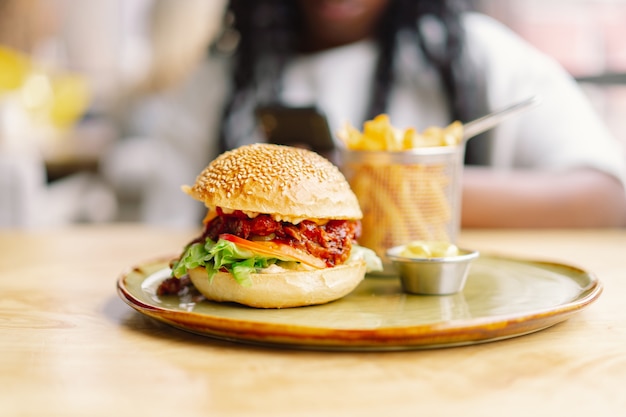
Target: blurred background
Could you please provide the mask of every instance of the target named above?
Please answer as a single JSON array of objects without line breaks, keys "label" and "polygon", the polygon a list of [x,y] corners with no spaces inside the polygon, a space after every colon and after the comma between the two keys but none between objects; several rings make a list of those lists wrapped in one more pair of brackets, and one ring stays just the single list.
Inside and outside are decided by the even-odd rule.
[{"label": "blurred background", "polygon": [[626,0],[478,0],[476,3],[479,9],[504,23],[536,47],[558,60],[579,82],[591,99],[596,108],[616,137],[626,143],[626,72]]},{"label": "blurred background", "polygon": [[[107,156],[115,144],[128,136],[125,116],[136,100],[162,93],[183,80],[201,60],[207,45],[218,33],[222,19],[223,0],[0,0],[0,228],[54,227],[77,223],[96,223],[120,221],[141,221],[140,202],[131,184],[121,188],[103,173]],[[626,143],[626,57],[626,0],[473,0],[473,7],[500,20],[538,48],[557,59],[579,82],[616,137]],[[137,179],[142,176],[142,166],[151,155],[128,155],[137,162]]]}]

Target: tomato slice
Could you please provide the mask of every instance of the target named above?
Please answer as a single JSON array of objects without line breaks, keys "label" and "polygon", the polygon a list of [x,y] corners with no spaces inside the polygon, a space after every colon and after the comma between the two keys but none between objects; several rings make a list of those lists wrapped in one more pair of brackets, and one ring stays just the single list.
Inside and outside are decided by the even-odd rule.
[{"label": "tomato slice", "polygon": [[220,234],[219,238],[229,241],[240,247],[262,255],[274,257],[278,259],[285,260],[297,261],[316,268],[321,269],[326,268],[326,264],[323,260],[303,251],[284,244],[270,241],[266,242],[256,241],[250,241],[231,234]]}]

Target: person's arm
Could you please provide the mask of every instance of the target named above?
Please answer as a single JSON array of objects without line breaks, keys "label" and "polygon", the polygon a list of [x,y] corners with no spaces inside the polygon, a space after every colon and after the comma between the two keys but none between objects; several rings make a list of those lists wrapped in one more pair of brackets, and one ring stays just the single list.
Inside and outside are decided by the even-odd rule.
[{"label": "person's arm", "polygon": [[505,173],[487,169],[467,167],[464,174],[462,209],[462,226],[467,228],[474,227],[523,227],[527,228],[554,227],[619,227],[626,226],[626,192],[618,180],[604,173],[590,169],[579,169],[561,173],[555,173],[532,171],[513,171]]}]

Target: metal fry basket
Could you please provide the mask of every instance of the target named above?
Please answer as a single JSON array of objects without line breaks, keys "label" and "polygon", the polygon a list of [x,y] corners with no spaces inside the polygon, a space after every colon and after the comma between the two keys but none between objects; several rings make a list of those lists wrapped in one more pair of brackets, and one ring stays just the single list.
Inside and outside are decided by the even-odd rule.
[{"label": "metal fry basket", "polygon": [[463,145],[453,146],[425,147],[402,151],[364,151],[342,150],[341,155],[341,167],[360,203],[364,216],[362,220],[362,234],[358,243],[373,250],[385,261],[385,253],[387,249],[416,240],[434,240],[455,243],[460,227],[461,199],[461,184],[465,149]]}]

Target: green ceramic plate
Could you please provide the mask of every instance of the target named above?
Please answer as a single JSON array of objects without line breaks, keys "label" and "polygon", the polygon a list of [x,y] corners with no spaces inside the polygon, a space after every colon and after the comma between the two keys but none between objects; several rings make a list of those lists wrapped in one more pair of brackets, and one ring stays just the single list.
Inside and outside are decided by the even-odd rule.
[{"label": "green ceramic plate", "polygon": [[187,331],[225,340],[266,345],[315,349],[354,350],[389,350],[446,347],[493,341],[519,336],[547,328],[568,318],[597,299],[602,291],[601,283],[591,274],[583,270],[564,264],[482,255],[472,265],[465,288],[461,293],[445,296],[424,296],[403,294],[398,277],[367,277],[352,293],[340,300],[324,305],[276,310],[255,309],[228,303],[217,303],[185,297],[156,295],[156,288],[169,274],[166,259],[147,262],[133,268],[121,276],[118,282],[118,292],[124,301],[141,313]]}]

